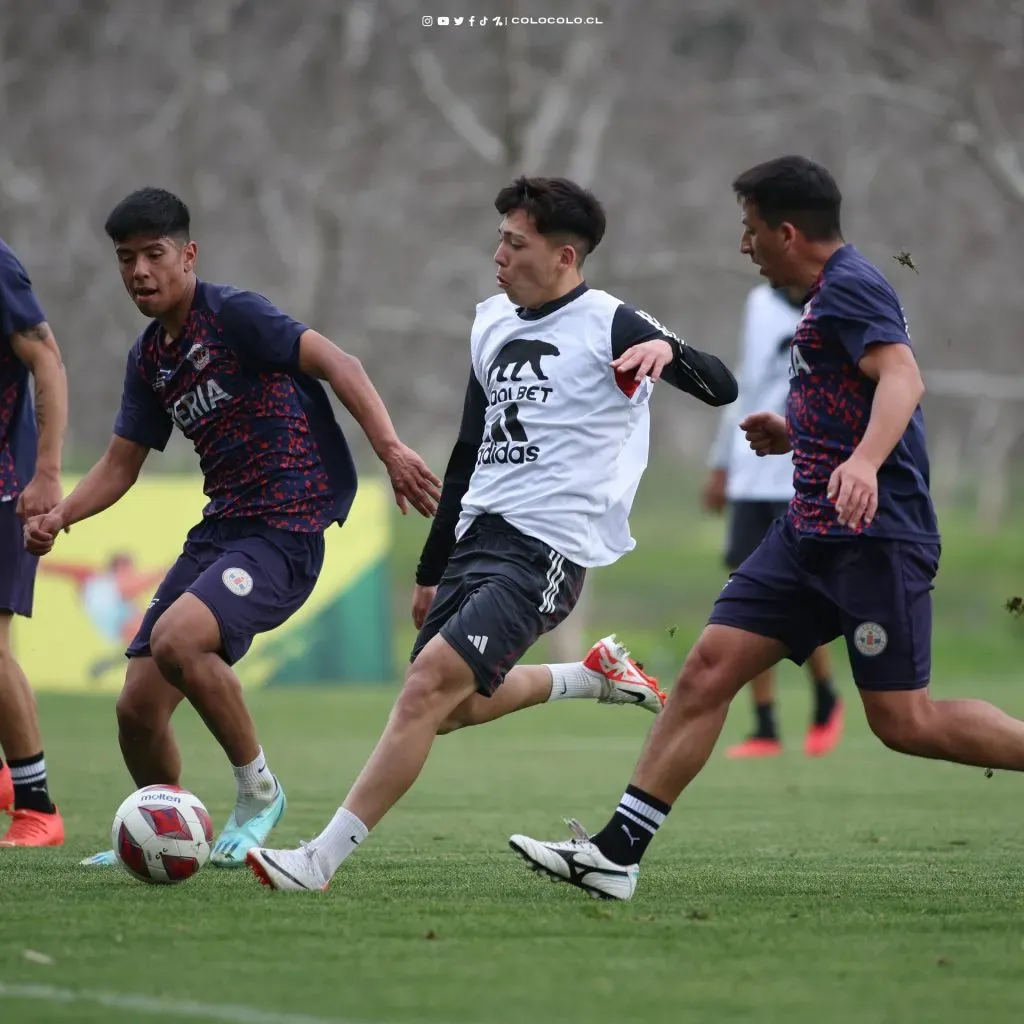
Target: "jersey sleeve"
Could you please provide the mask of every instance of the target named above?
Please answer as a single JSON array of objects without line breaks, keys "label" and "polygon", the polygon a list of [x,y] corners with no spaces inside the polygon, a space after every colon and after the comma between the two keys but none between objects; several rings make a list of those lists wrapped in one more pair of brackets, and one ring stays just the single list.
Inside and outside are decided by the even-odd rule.
[{"label": "jersey sleeve", "polygon": [[263,296],[253,292],[239,292],[224,303],[220,316],[227,333],[225,340],[234,347],[242,358],[253,365],[272,370],[294,372],[299,368],[299,339],[308,328],[285,313]]},{"label": "jersey sleeve", "polygon": [[455,544],[455,531],[461,511],[461,503],[468,489],[475,466],[478,450],[483,439],[486,414],[486,396],[476,376],[471,372],[465,396],[463,415],[458,437],[444,475],[441,498],[416,570],[416,583],[422,586],[434,586],[440,581]]},{"label": "jersey sleeve", "polygon": [[114,426],[114,434],[127,440],[150,449],[163,451],[173,429],[173,422],[143,377],[140,367],[137,348],[133,347],[128,356],[120,408]]},{"label": "jersey sleeve", "polygon": [[869,345],[876,344],[910,344],[905,318],[895,295],[875,282],[839,279],[822,290],[817,312],[818,321],[822,328],[835,334],[854,363],[859,363]]},{"label": "jersey sleeve", "polygon": [[8,339],[13,335],[29,329],[45,321],[45,315],[33,292],[30,280],[26,271],[17,258],[10,251],[0,253],[0,337]]},{"label": "jersey sleeve", "polygon": [[676,334],[645,312],[623,303],[617,308],[613,318],[611,333],[613,359],[617,359],[631,347],[651,339],[660,338],[667,340],[673,351],[673,361],[662,371],[662,379],[671,386],[693,396],[708,405],[719,406],[734,402],[737,396],[737,384],[732,374],[719,358],[690,347]]}]

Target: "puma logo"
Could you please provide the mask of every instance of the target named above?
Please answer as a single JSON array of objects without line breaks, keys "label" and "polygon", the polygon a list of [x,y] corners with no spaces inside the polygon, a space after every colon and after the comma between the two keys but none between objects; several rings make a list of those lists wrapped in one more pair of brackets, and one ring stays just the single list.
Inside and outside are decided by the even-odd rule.
[{"label": "puma logo", "polygon": [[624,822],[620,827],[630,841],[630,845],[631,847],[638,841],[639,837],[634,837],[630,832],[626,824]]},{"label": "puma logo", "polygon": [[[535,378],[541,381],[550,379],[542,372],[541,361],[544,356],[557,356],[561,353],[556,346],[548,342],[531,339],[513,339],[505,344],[497,354],[488,371],[488,381],[504,382],[508,380],[514,382],[519,382],[521,372],[528,363]],[[511,368],[511,374],[506,373]]]}]

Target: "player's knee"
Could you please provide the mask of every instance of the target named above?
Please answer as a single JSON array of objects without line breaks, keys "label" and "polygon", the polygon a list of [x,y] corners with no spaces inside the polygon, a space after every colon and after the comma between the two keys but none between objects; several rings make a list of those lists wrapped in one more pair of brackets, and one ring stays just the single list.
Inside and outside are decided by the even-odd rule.
[{"label": "player's knee", "polygon": [[119,733],[123,737],[135,737],[157,733],[166,725],[168,717],[158,704],[126,689],[119,695],[115,707]]},{"label": "player's knee", "polygon": [[446,713],[450,707],[450,698],[444,679],[441,674],[427,666],[420,667],[414,666],[408,675],[402,691],[392,711],[392,719],[415,721],[422,721],[437,718],[438,714],[445,714],[445,721],[449,717]]},{"label": "player's knee", "polygon": [[152,656],[163,677],[175,686],[180,686],[184,681],[189,663],[197,653],[195,646],[181,630],[158,622],[151,635],[150,648]]},{"label": "player's knee", "polygon": [[689,654],[678,676],[671,700],[677,706],[688,714],[700,714],[731,700],[732,694],[726,665],[704,642],[699,641]]},{"label": "player's knee", "polygon": [[928,713],[930,706],[927,701],[916,701],[910,704],[890,705],[884,702],[875,702],[866,710],[870,728],[886,747],[897,752],[907,754],[927,754],[931,741],[930,717]]}]

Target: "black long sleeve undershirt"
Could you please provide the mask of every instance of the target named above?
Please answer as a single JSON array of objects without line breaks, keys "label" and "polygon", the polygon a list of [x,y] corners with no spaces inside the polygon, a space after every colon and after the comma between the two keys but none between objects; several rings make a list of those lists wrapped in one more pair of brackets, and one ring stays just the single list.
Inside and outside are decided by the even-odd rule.
[{"label": "black long sleeve undershirt", "polygon": [[458,437],[444,475],[441,497],[416,570],[416,584],[423,586],[436,586],[443,574],[455,542],[455,530],[461,511],[462,500],[467,492],[484,432],[486,408],[486,396],[477,378],[471,371],[465,397],[463,415]]}]

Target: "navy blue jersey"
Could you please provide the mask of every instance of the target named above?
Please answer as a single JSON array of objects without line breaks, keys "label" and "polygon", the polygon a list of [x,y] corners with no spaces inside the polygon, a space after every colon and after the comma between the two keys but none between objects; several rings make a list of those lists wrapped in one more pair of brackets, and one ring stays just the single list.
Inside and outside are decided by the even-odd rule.
[{"label": "navy blue jersey", "polygon": [[10,500],[17,497],[34,474],[37,448],[37,431],[29,383],[30,372],[16,355],[10,337],[43,323],[46,318],[33,293],[29,277],[14,252],[0,239],[0,500]]},{"label": "navy blue jersey", "polygon": [[114,428],[115,434],[146,447],[163,450],[175,424],[193,442],[204,477],[204,491],[210,499],[203,517],[215,519],[255,518],[270,526],[296,532],[317,532],[346,518],[356,490],[355,468],[347,443],[320,382],[299,371],[299,340],[306,327],[280,311],[262,296],[223,285],[198,282],[193,304],[180,337],[171,340],[155,320],[143,332],[129,352],[121,406]]},{"label": "navy blue jersey", "polygon": [[835,468],[850,457],[862,439],[870,417],[876,384],[857,367],[868,346],[876,344],[911,344],[903,311],[896,293],[879,270],[848,244],[831,256],[808,295],[791,348],[791,382],[787,405],[787,422],[794,463],[794,494],[789,515],[799,533],[831,537],[870,536],[919,541],[938,541],[938,527],[929,491],[929,466],[922,413],[918,406],[902,438],[878,471],[879,507],[873,523],[853,529],[839,524],[834,504],[827,497],[828,482]]}]

